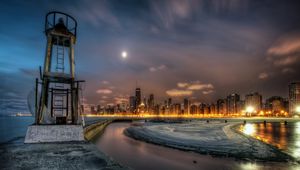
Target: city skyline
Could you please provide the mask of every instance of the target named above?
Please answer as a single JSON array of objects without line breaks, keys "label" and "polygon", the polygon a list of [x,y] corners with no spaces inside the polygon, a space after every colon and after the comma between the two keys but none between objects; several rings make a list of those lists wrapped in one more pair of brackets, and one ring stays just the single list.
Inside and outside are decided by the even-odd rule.
[{"label": "city skyline", "polygon": [[228,94],[228,95],[221,98],[216,101],[208,103],[206,102],[193,100],[186,97],[181,99],[173,100],[175,98],[165,98],[163,101],[155,99],[155,94],[143,95],[142,89],[136,86],[135,93],[130,96],[128,100],[124,100],[118,103],[113,103],[106,105],[94,104],[88,105],[82,105],[82,113],[88,115],[109,116],[132,116],[136,115],[141,116],[173,116],[202,117],[220,117],[261,116],[284,117],[295,117],[299,116],[300,110],[300,95],[299,97],[300,82],[294,82],[289,84],[289,97],[285,98],[281,96],[272,96],[265,99],[259,92],[253,92],[245,94],[244,96],[237,93]]},{"label": "city skyline", "polygon": [[195,97],[198,101],[214,102],[218,99],[233,93],[246,94],[252,92],[258,92],[267,98],[273,96],[279,96],[288,97],[288,84],[300,80],[299,74],[300,28],[299,22],[300,18],[299,12],[300,2],[290,1],[242,1],[229,0],[224,2],[203,0],[193,1],[114,1],[85,2],[81,0],[61,2],[53,1],[47,3],[40,1],[21,2],[14,0],[0,3],[2,26],[0,30],[0,78],[1,82],[0,89],[2,114],[27,110],[27,96],[33,88],[32,83],[39,74],[38,68],[43,62],[45,51],[46,39],[43,33],[43,22],[45,13],[54,9],[65,12],[75,17],[79,22],[78,42],[75,46],[76,77],[86,80],[85,87],[83,94],[86,103],[94,104],[101,103],[113,103],[124,98],[128,98],[137,81],[146,94],[156,94],[156,98],[162,100],[169,97]]}]

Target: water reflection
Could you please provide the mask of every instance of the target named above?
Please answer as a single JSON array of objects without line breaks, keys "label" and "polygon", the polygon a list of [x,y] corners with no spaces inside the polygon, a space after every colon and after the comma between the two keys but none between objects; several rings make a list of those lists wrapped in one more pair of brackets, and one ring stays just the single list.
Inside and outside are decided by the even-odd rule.
[{"label": "water reflection", "polygon": [[295,157],[295,158],[300,159],[300,122],[288,123],[288,124],[276,122],[277,123],[273,122],[274,123],[248,123],[239,127],[239,130],[245,134],[272,145],[290,154]]},{"label": "water reflection", "polygon": [[243,126],[240,127],[242,128],[240,128],[242,132],[248,135],[253,135],[255,131],[255,126],[254,128],[255,124],[247,124]]}]

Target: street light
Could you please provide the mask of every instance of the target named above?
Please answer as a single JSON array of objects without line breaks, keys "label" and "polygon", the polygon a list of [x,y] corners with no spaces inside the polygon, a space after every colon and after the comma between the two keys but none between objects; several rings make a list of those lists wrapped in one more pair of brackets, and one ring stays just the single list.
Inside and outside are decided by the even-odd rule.
[{"label": "street light", "polygon": [[254,107],[250,106],[249,105],[246,109],[246,111],[250,113],[254,112]]},{"label": "street light", "polygon": [[250,106],[249,105],[246,109],[246,112],[251,114],[250,115],[251,117],[251,115],[254,111],[255,110],[254,107]]},{"label": "street light", "polygon": [[299,115],[300,112],[300,106],[297,106],[295,110]]}]

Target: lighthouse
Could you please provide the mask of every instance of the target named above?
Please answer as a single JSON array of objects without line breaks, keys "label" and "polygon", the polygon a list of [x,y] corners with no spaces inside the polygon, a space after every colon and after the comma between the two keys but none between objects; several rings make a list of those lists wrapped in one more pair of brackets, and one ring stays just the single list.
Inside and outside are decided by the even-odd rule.
[{"label": "lighthouse", "polygon": [[70,141],[83,140],[82,133],[83,132],[80,118],[80,111],[79,107],[80,103],[80,98],[79,96],[81,88],[80,84],[85,81],[76,80],[75,69],[74,47],[76,42],[77,30],[77,22],[71,15],[56,11],[47,13],[45,20],[45,28],[44,32],[47,40],[46,45],[46,49],[43,68],[40,67],[40,78],[36,78],[35,97],[35,124],[28,127],[25,143],[51,142],[59,141],[57,142]]}]

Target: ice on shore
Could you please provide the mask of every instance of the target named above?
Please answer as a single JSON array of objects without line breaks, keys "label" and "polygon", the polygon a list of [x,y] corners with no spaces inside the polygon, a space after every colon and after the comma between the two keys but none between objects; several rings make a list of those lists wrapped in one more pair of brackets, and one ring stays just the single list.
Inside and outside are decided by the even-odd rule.
[{"label": "ice on shore", "polygon": [[134,126],[127,128],[124,132],[127,136],[148,142],[184,150],[192,151],[204,154],[219,156],[233,157],[239,159],[253,160],[270,161],[280,161],[286,162],[294,159],[292,157],[262,142],[238,133],[231,129],[238,123],[223,123],[219,121],[215,121],[208,123],[201,121],[194,121],[192,122],[167,124],[163,123],[156,124],[154,123],[147,124],[143,126]]}]

